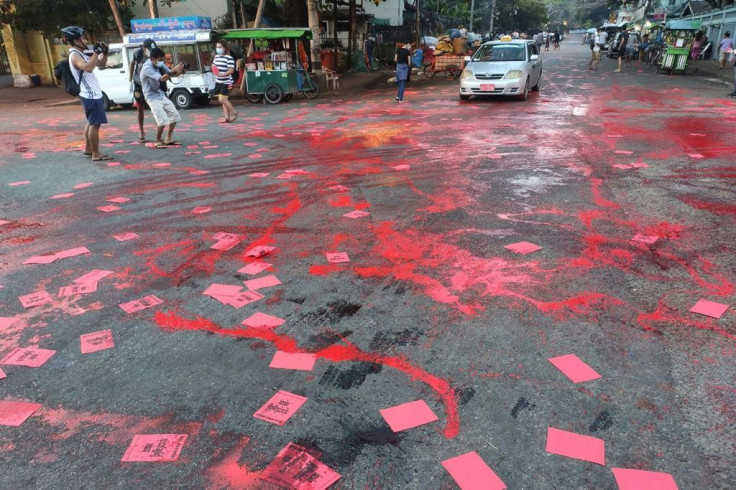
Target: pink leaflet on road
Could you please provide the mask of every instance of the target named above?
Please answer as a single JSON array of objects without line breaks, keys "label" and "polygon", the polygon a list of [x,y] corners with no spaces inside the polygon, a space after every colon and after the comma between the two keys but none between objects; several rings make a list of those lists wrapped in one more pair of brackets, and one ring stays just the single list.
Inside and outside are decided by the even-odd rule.
[{"label": "pink leaflet on road", "polygon": [[66,297],[81,294],[88,294],[97,291],[97,282],[91,283],[74,284],[69,286],[65,286],[59,289],[58,297]]},{"label": "pink leaflet on road", "polygon": [[193,214],[201,214],[208,213],[212,208],[208,206],[201,206],[195,208],[190,212]]},{"label": "pink leaflet on road", "polygon": [[163,301],[154,295],[150,295],[140,299],[120,304],[119,305],[122,309],[128,313],[134,313],[157,305],[163,303]]},{"label": "pink leaflet on road", "polygon": [[44,291],[39,291],[18,297],[24,308],[30,308],[42,305],[53,302],[52,298],[48,292]]},{"label": "pink leaflet on road", "polygon": [[307,371],[312,371],[316,360],[314,354],[302,353],[289,353],[280,351],[276,351],[269,367],[277,369],[287,369]]},{"label": "pink leaflet on road", "polygon": [[605,445],[604,440],[593,437],[578,434],[549,427],[547,436],[546,451],[550,453],[590,462],[596,463],[601,465],[605,465]]},{"label": "pink leaflet on road", "polygon": [[331,186],[328,188],[337,192],[345,192],[350,190],[350,188],[343,185],[334,185],[336,186]]},{"label": "pink leaflet on road", "polygon": [[91,253],[86,247],[79,247],[70,249],[59,252],[55,254],[59,259],[77,256],[78,255],[88,254]]},{"label": "pink leaflet on road", "polygon": [[270,268],[271,268],[272,264],[260,262],[253,262],[238,270],[237,272],[251,275],[255,275],[260,273]]},{"label": "pink leaflet on road", "polygon": [[314,452],[290,442],[281,450],[277,456],[263,471],[260,478],[276,485],[280,488],[288,488],[294,490],[325,490],[342,477],[318,460]]},{"label": "pink leaflet on road", "polygon": [[482,459],[476,452],[469,452],[462,455],[442,461],[442,465],[450,474],[459,486],[461,490],[504,490],[507,488],[505,484],[495,473]]},{"label": "pink leaflet on road", "polygon": [[10,327],[18,321],[18,318],[14,317],[0,317],[0,331]]},{"label": "pink leaflet on road", "polygon": [[232,153],[223,153],[219,154],[209,154],[204,156],[205,159],[224,158],[226,158],[232,156]]},{"label": "pink leaflet on road", "polygon": [[276,286],[281,284],[280,280],[274,275],[270,275],[262,277],[245,281],[244,282],[245,285],[249,290],[254,291],[263,288]]},{"label": "pink leaflet on road", "polygon": [[27,259],[23,262],[24,265],[31,264],[48,264],[54,262],[58,257],[55,253],[50,255],[46,255],[34,256]]},{"label": "pink leaflet on road", "polygon": [[280,179],[289,179],[295,176],[295,174],[286,173],[282,173],[275,178]]},{"label": "pink leaflet on road", "polygon": [[259,409],[253,416],[256,418],[281,426],[283,426],[307,400],[308,398],[280,390]]},{"label": "pink leaflet on road", "polygon": [[0,219],[0,225],[4,225],[10,223],[10,221],[6,220],[4,220]]},{"label": "pink leaflet on road", "polygon": [[212,297],[219,296],[232,297],[237,295],[242,291],[242,286],[234,285],[229,285],[214,283],[207,288],[202,294],[207,295]]},{"label": "pink leaflet on road", "polygon": [[225,304],[227,304],[236,308],[240,308],[246,305],[264,298],[264,296],[259,293],[255,291],[249,291],[247,290],[242,292],[235,296],[228,297],[221,296],[215,299],[217,299]]},{"label": "pink leaflet on road", "polygon": [[566,355],[548,359],[548,361],[554,365],[558,369],[574,383],[578,383],[601,378],[601,376],[593,369],[574,354]]},{"label": "pink leaflet on road", "polygon": [[227,251],[231,249],[238,244],[242,239],[238,237],[234,237],[236,238],[222,239],[218,241],[209,248],[220,251]]},{"label": "pink leaflet on road", "polygon": [[193,170],[189,172],[189,174],[196,175],[204,175],[209,173],[209,171],[201,170]]},{"label": "pink leaflet on road", "polygon": [[650,235],[646,235],[639,233],[638,233],[630,240],[635,241],[637,241],[643,243],[650,244],[654,244],[659,238],[658,236]]},{"label": "pink leaflet on road", "polygon": [[392,167],[392,168],[397,171],[402,171],[409,170],[411,166],[404,164],[400,165],[399,165]]},{"label": "pink leaflet on road", "polygon": [[338,252],[334,253],[325,253],[328,262],[335,264],[345,263],[349,263],[350,261],[348,254],[344,252]]},{"label": "pink leaflet on road", "polygon": [[279,326],[285,323],[285,320],[274,316],[259,312],[257,312],[252,315],[244,320],[242,324],[249,327],[260,328],[274,328]]},{"label": "pink leaflet on road", "polygon": [[111,329],[100,331],[82,335],[80,336],[81,352],[82,354],[86,354],[115,347],[114,346],[113,336]]},{"label": "pink leaflet on road", "polygon": [[13,186],[18,186],[30,184],[31,181],[17,181],[19,182],[8,183],[8,186],[15,187]]},{"label": "pink leaflet on road", "polygon": [[51,358],[56,352],[55,350],[42,349],[38,348],[29,347],[27,348],[17,348],[12,351],[4,358],[0,360],[0,364],[24,366],[37,368],[41,366]]},{"label": "pink leaflet on road", "polygon": [[139,238],[139,235],[136,234],[131,232],[125,232],[125,233],[114,235],[112,235],[112,237],[119,241],[126,241],[133,240]]},{"label": "pink leaflet on road", "polygon": [[6,373],[1,369],[0,370],[0,379],[3,379],[7,377]]},{"label": "pink leaflet on road", "polygon": [[148,434],[144,435],[135,435],[131,443],[125,452],[121,460],[123,462],[171,462],[177,460],[187,438],[187,434]]},{"label": "pink leaflet on road", "polygon": [[107,202],[111,202],[120,204],[121,203],[125,203],[130,201],[130,199],[129,198],[121,197],[116,197],[114,198],[106,199]]},{"label": "pink leaflet on road", "polygon": [[256,178],[264,178],[270,175],[270,173],[266,172],[259,172],[255,173],[249,174],[249,177]]},{"label": "pink leaflet on road", "polygon": [[7,400],[0,400],[0,425],[5,426],[19,426],[42,406],[41,404],[27,402],[23,402]]},{"label": "pink leaflet on road", "polygon": [[649,471],[632,469],[612,468],[612,471],[616,480],[619,490],[679,490],[672,476],[667,473]]},{"label": "pink leaflet on road", "polygon": [[356,210],[351,212],[343,214],[343,217],[351,218],[352,219],[356,219],[368,216],[371,213],[359,210]]},{"label": "pink leaflet on road", "polygon": [[272,252],[276,248],[271,246],[257,246],[246,252],[246,257],[252,257],[256,258],[264,256]]},{"label": "pink leaflet on road", "polygon": [[705,158],[704,155],[696,153],[688,154],[688,156],[695,159],[700,159]]},{"label": "pink leaflet on road", "polygon": [[81,183],[74,186],[73,189],[83,189],[89,187],[93,185],[93,183]]},{"label": "pink leaflet on road", "polygon": [[116,211],[122,209],[118,206],[112,205],[107,205],[103,206],[97,207],[98,210],[105,212],[111,212]]},{"label": "pink leaflet on road", "polygon": [[92,271],[77,278],[73,282],[77,284],[95,284],[104,278],[113,273],[113,271],[101,270],[92,270]]},{"label": "pink leaflet on road", "polygon": [[613,152],[616,154],[630,155],[634,153],[632,151],[622,150],[617,150]]},{"label": "pink leaflet on road", "polygon": [[50,197],[50,199],[63,199],[72,197],[76,194],[72,193],[61,193],[63,194],[58,194]]},{"label": "pink leaflet on road", "polygon": [[542,249],[544,248],[529,242],[519,242],[512,244],[507,245],[503,247],[515,253],[522,254],[528,254]]},{"label": "pink leaflet on road", "polygon": [[718,319],[724,314],[729,307],[729,305],[710,301],[701,299],[690,309],[690,312],[699,314],[707,316]]},{"label": "pink leaflet on road", "polygon": [[235,234],[226,232],[219,232],[212,237],[212,238],[219,241],[226,240],[233,240],[240,239],[240,235]]},{"label": "pink leaflet on road", "polygon": [[381,414],[390,427],[394,432],[398,432],[416,427],[439,420],[435,413],[431,409],[424,400],[417,400],[415,401],[406,403],[396,406],[380,410]]}]

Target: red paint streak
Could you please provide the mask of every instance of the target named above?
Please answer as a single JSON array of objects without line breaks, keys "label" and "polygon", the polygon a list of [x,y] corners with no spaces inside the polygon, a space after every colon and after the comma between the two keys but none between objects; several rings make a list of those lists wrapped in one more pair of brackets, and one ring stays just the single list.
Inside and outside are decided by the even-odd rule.
[{"label": "red paint streak", "polygon": [[453,438],[459,434],[459,416],[455,391],[446,380],[430,374],[420,368],[413,365],[406,359],[400,356],[388,356],[376,353],[365,352],[344,340],[347,345],[335,345],[313,352],[300,349],[297,342],[294,338],[265,329],[245,328],[222,328],[210,320],[199,317],[192,319],[184,318],[173,312],[165,313],[158,311],[155,315],[155,321],[161,328],[173,331],[184,330],[198,330],[209,331],[220,335],[263,340],[269,342],[280,351],[291,353],[312,353],[318,358],[324,359],[335,362],[370,362],[393,368],[409,376],[411,380],[423,382],[435,392],[445,406],[447,420],[444,431],[445,438]]},{"label": "red paint streak", "polygon": [[310,266],[309,271],[310,274],[318,276],[326,276],[332,273],[340,271],[346,268],[336,264],[327,264],[323,265],[317,264]]},{"label": "red paint streak", "polygon": [[590,315],[597,309],[601,309],[626,304],[621,300],[611,296],[599,293],[584,293],[561,301],[549,302],[545,302],[529,299],[540,311],[551,314],[559,319],[565,318],[570,312],[579,315]]},{"label": "red paint streak", "polygon": [[593,200],[598,206],[612,208],[620,208],[619,204],[613,201],[608,200],[602,197],[600,188],[602,184],[602,179],[596,178],[591,178],[591,191],[593,195]]},{"label": "red paint streak", "polygon": [[694,328],[713,331],[724,337],[732,340],[736,340],[736,336],[717,326],[713,320],[703,321],[697,321],[684,317],[674,310],[664,305],[662,300],[660,300],[656,310],[650,313],[644,312],[639,313],[637,320],[640,326],[646,330],[661,334],[662,332],[653,325],[657,323],[686,325]]},{"label": "red paint streak", "polygon": [[679,197],[681,201],[690,206],[700,210],[704,210],[716,214],[736,215],[736,205],[732,205],[717,203],[703,201],[690,196]]},{"label": "red paint streak", "polygon": [[367,202],[357,203],[352,200],[351,196],[346,194],[342,194],[330,200],[329,204],[334,207],[346,207],[353,208],[357,210],[364,210],[371,207],[371,204]]},{"label": "red paint streak", "polygon": [[239,489],[250,488],[257,488],[260,483],[260,472],[250,472],[245,464],[241,465],[239,462],[243,451],[250,441],[249,437],[243,436],[234,448],[228,451],[220,461],[211,465],[206,471],[206,475],[210,483],[207,488],[235,488]]}]

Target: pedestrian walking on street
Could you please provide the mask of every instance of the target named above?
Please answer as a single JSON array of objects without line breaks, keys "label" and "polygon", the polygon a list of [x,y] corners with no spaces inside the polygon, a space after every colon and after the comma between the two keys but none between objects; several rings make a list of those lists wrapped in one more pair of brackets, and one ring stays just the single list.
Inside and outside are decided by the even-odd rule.
[{"label": "pedestrian walking on street", "polygon": [[554,50],[559,50],[560,48],[560,38],[561,36],[559,32],[555,32],[554,35]]},{"label": "pedestrian walking on street", "polygon": [[[158,47],[150,49],[150,57],[143,65],[140,75],[141,83],[145,100],[150,108],[157,125],[157,134],[154,142],[155,148],[162,149],[181,144],[173,139],[173,134],[176,124],[181,120],[180,116],[173,103],[166,95],[165,83],[173,76],[181,75],[185,70],[184,63],[180,63],[170,70],[166,65],[164,51]],[[167,139],[162,140],[163,131],[168,125]]]},{"label": "pedestrian walking on street", "polygon": [[83,53],[88,47],[88,41],[84,29],[77,26],[69,26],[62,29],[63,41],[71,46],[68,62],[70,70],[79,87],[79,97],[84,109],[87,122],[84,132],[85,142],[84,155],[90,156],[93,161],[112,160],[110,156],[101,154],[99,150],[99,129],[102,124],[107,124],[102,92],[97,79],[93,71],[95,67],[104,67],[107,60],[108,46],[104,43],[96,43],[92,56],[88,56]]},{"label": "pedestrian walking on street", "polygon": [[730,35],[732,34],[728,31],[724,33],[724,38],[720,42],[718,46],[720,67],[719,66],[719,70],[724,68],[729,55],[733,51],[734,42]]},{"label": "pedestrian walking on street", "polygon": [[399,103],[403,103],[403,96],[408,76],[411,51],[411,45],[407,43],[401,47],[397,48],[395,55],[396,69],[396,77],[398,86],[396,99]]},{"label": "pedestrian walking on street", "polygon": [[626,57],[626,52],[627,46],[629,42],[629,32],[626,30],[624,30],[619,37],[618,45],[616,47],[617,50],[618,66],[617,70],[615,70],[616,73],[620,73],[622,68],[622,58]]},{"label": "pedestrian walking on street", "polygon": [[233,77],[235,70],[235,63],[234,59],[230,54],[229,46],[223,42],[218,42],[216,46],[216,55],[213,61],[212,70],[215,76],[216,83],[215,88],[213,93],[217,95],[220,102],[223,108],[225,118],[223,122],[228,123],[235,121],[239,114],[229,100],[230,95],[234,84]]},{"label": "pedestrian walking on street", "polygon": [[137,111],[137,117],[139,129],[139,134],[138,143],[145,143],[144,118],[144,111],[145,99],[140,80],[140,72],[144,63],[150,56],[150,50],[156,47],[155,42],[151,39],[146,39],[140,48],[133,52],[132,58],[129,71],[129,80]]},{"label": "pedestrian walking on street", "polygon": [[591,58],[588,69],[591,70],[597,70],[597,67],[601,59],[601,46],[599,37],[600,31],[596,32],[598,33],[593,34],[590,40]]},{"label": "pedestrian walking on street", "polygon": [[545,51],[549,51],[550,41],[551,33],[547,32],[546,34],[545,41]]}]

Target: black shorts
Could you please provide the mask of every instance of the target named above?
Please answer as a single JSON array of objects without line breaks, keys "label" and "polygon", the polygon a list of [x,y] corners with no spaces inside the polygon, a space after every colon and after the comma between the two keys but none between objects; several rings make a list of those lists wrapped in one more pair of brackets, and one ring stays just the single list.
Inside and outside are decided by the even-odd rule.
[{"label": "black shorts", "polygon": [[232,84],[216,83],[215,87],[212,93],[216,95],[228,96],[231,94],[233,86]]},{"label": "black shorts", "polygon": [[141,84],[134,82],[134,90],[133,95],[134,99],[138,104],[143,105],[145,104],[145,99],[142,91],[142,87]]},{"label": "black shorts", "polygon": [[88,124],[92,126],[98,126],[102,124],[107,124],[106,114],[105,113],[103,100],[102,98],[96,99],[87,99],[83,97],[79,97],[82,103],[84,109]]}]

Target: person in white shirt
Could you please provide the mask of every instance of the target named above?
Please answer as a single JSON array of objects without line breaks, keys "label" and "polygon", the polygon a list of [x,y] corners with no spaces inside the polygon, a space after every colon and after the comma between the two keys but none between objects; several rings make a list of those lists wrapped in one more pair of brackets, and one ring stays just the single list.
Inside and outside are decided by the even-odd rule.
[{"label": "person in white shirt", "polygon": [[104,67],[107,59],[108,47],[105,43],[97,43],[94,47],[94,53],[90,56],[85,55],[84,51],[89,46],[84,29],[77,26],[69,26],[61,29],[63,42],[70,44],[69,67],[71,72],[80,89],[79,97],[84,109],[87,122],[84,132],[85,140],[84,155],[91,156],[92,161],[112,160],[110,156],[101,154],[99,150],[99,130],[101,125],[107,123],[102,93],[100,86],[93,71],[95,67]]}]

